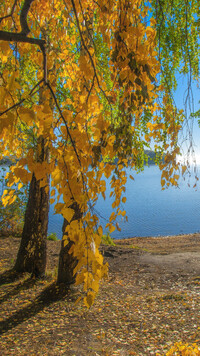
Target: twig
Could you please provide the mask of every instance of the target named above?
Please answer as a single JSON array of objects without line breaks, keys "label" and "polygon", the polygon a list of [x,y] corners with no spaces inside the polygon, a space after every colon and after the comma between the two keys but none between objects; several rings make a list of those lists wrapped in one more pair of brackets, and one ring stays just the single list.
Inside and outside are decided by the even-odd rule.
[{"label": "twig", "polygon": [[72,5],[76,20],[78,29],[80,36],[82,44],[89,57],[91,64],[93,68],[95,77],[97,81],[98,86],[100,90],[103,94],[108,102],[112,110],[112,107],[109,99],[105,92],[102,88],[100,84],[99,79],[97,74],[95,65],[91,54],[88,49],[88,48],[85,43],[82,32],[81,30],[79,21],[75,5],[74,0],[71,0]]},{"label": "twig", "polygon": [[17,1],[19,0],[15,0],[11,10],[10,14],[7,15],[0,18],[0,23],[5,19],[13,16],[14,10],[15,12],[15,8],[17,4]]},{"label": "twig", "polygon": [[16,107],[20,106],[23,102],[27,100],[28,97],[35,94],[34,92],[37,87],[41,85],[40,84],[45,80],[43,79],[39,81],[32,89],[27,96],[27,97],[21,100],[17,103],[16,103],[4,111],[2,112],[0,112],[0,116],[4,115],[4,114],[13,109]]}]

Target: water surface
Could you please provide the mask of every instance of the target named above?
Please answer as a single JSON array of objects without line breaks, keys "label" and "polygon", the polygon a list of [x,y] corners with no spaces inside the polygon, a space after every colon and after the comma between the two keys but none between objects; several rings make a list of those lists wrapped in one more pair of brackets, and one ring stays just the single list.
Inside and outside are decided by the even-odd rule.
[{"label": "water surface", "polygon": [[[127,202],[122,206],[127,212],[128,218],[128,222],[119,220],[119,224],[121,228],[121,232],[115,230],[112,234],[112,238],[122,238],[138,236],[159,236],[192,233],[200,231],[200,191],[187,186],[189,185],[180,178],[179,184],[179,188],[171,187],[165,191],[161,190],[160,179],[161,174],[157,166],[145,167],[143,172],[136,174],[129,172],[136,177],[134,181],[128,179],[126,192]],[[96,209],[100,217],[100,223],[105,227],[112,210],[112,199],[108,198],[104,199],[100,197]],[[58,215],[53,215],[53,206],[50,210],[49,227],[49,232],[56,232],[58,237],[61,239],[62,217]],[[109,184],[107,195],[109,198]]]}]

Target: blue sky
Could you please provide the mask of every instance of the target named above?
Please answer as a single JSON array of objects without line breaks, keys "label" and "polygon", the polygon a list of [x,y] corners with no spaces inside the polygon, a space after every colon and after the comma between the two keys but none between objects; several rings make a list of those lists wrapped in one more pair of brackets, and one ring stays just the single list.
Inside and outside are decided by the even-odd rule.
[{"label": "blue sky", "polygon": [[200,163],[200,129],[198,123],[198,119],[194,118],[190,119],[190,112],[194,112],[200,109],[200,88],[198,88],[198,82],[192,82],[189,92],[189,97],[187,101],[188,89],[188,80],[187,76],[177,75],[178,86],[176,92],[174,92],[174,98],[176,105],[178,109],[183,109],[187,116],[188,120],[184,124],[184,128],[182,133],[180,136],[180,141],[184,150],[187,151],[187,148],[190,142],[189,136],[192,135],[192,141],[197,163]]}]

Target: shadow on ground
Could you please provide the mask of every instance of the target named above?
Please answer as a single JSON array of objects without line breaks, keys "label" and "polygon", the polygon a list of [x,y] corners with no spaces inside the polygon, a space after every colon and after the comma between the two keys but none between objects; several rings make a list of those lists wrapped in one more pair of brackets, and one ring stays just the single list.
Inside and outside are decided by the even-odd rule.
[{"label": "shadow on ground", "polygon": [[19,294],[22,290],[26,290],[31,288],[35,285],[36,281],[35,279],[31,278],[30,277],[22,281],[18,279],[20,278],[18,277],[17,277],[11,282],[3,283],[1,284],[10,284],[13,282],[16,282],[16,284],[9,286],[8,290],[5,294],[0,297],[0,304],[7,301],[10,298],[14,297]]},{"label": "shadow on ground", "polygon": [[[4,320],[0,321],[0,335],[5,333],[14,328],[25,321],[34,316],[52,303],[60,300],[64,299],[72,301],[77,299],[77,295],[75,296],[76,293],[73,293],[73,289],[70,287],[62,284],[58,285],[54,282],[47,286],[34,300],[24,307],[17,310],[11,315]],[[18,275],[11,270],[3,273],[0,277],[0,285],[5,284],[10,284],[17,281],[18,283],[13,286],[8,286],[10,287],[7,293],[0,297],[0,303],[2,303],[9,299],[9,298],[14,297],[22,291],[33,288],[37,280],[30,277],[21,282]]]},{"label": "shadow on ground", "polygon": [[21,274],[17,272],[13,269],[8,269],[10,270],[7,270],[0,274],[0,286],[4,284],[9,284],[15,282],[16,280],[20,280],[23,274],[22,272]]}]

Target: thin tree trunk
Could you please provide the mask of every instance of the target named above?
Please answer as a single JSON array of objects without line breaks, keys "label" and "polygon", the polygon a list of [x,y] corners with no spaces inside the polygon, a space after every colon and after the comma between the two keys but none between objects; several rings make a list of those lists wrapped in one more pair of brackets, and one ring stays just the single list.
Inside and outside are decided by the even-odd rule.
[{"label": "thin tree trunk", "polygon": [[[64,248],[64,241],[62,238],[61,247],[61,248],[59,256],[58,275],[57,279],[57,283],[64,283],[69,285],[74,283],[75,281],[75,277],[73,274],[74,269],[76,266],[78,261],[77,260],[73,255],[69,253],[69,251],[73,243],[71,240]],[[74,216],[72,220],[80,220],[82,216],[82,213],[77,203],[75,202],[69,207],[75,211]],[[64,220],[62,229],[63,233],[63,237],[66,236],[65,230],[68,225],[69,225],[68,221],[65,218]]]},{"label": "thin tree trunk", "polygon": [[[32,276],[39,277],[43,277],[45,273],[46,263],[46,246],[48,222],[49,202],[49,176],[47,176],[46,181],[46,187],[40,187],[40,181],[36,179],[34,172],[32,178],[30,185],[29,192],[29,196],[25,214],[25,220],[22,235],[21,244],[18,253],[14,269],[18,272],[27,272],[32,273]],[[48,148],[45,147],[45,142],[44,138],[40,138],[38,145],[40,146],[40,155],[38,161],[42,162],[48,159]]]}]

